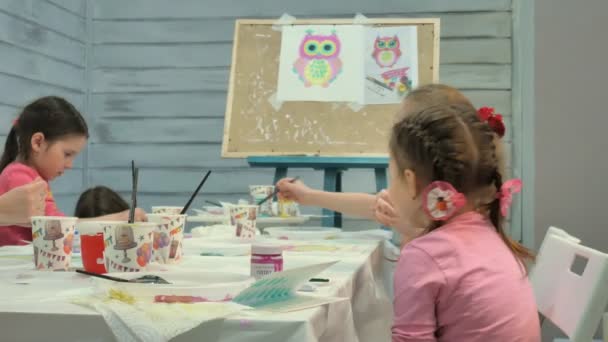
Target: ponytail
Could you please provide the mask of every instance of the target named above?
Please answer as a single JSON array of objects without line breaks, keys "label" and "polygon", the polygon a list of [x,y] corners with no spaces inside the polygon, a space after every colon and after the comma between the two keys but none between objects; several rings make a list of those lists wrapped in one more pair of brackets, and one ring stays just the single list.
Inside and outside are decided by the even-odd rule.
[{"label": "ponytail", "polygon": [[19,151],[17,135],[15,126],[13,125],[6,139],[4,151],[0,160],[0,173],[11,163],[16,160]]},{"label": "ponytail", "polygon": [[[503,241],[526,270],[527,273],[526,261],[535,261],[535,254],[518,242],[510,238],[505,232],[503,226],[503,218],[500,212],[500,198],[495,198],[490,204],[490,211],[489,216],[492,223],[495,226],[496,230]],[[497,193],[500,192],[502,185],[502,177],[500,172],[497,168],[494,174],[494,183]]]}]

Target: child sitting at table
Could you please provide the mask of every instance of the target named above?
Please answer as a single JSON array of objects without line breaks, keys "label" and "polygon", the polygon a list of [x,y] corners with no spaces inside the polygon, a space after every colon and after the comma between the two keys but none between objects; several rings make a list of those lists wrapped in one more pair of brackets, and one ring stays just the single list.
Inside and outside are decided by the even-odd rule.
[{"label": "child sitting at table", "polygon": [[76,204],[74,216],[81,218],[91,218],[113,214],[119,213],[129,209],[130,207],[128,203],[117,193],[109,188],[104,186],[97,186],[86,190],[86,191],[81,194]]},{"label": "child sitting at table", "polygon": [[[402,249],[395,274],[394,324],[392,330],[393,341],[540,341],[539,321],[531,286],[526,275],[526,262],[533,260],[532,252],[508,237],[502,226],[514,193],[520,191],[521,183],[518,179],[504,181],[495,145],[495,131],[490,127],[499,117],[488,120],[479,118],[475,109],[468,105],[451,106],[441,105],[415,110],[394,124],[389,144],[390,156],[389,168],[390,174],[389,196],[399,217],[404,221],[400,232],[406,236],[417,236]],[[407,227],[424,227],[422,234]]]},{"label": "child sitting at table", "polygon": [[[88,137],[88,127],[83,117],[75,107],[63,98],[52,96],[40,98],[25,106],[11,128],[6,140],[4,152],[0,160],[0,196],[16,187],[33,182],[39,178],[45,182],[47,190],[44,215],[49,216],[65,216],[57,207],[49,187],[47,183],[62,175],[67,170],[72,168],[73,162],[80,151],[85,147]],[[0,226],[0,246],[11,245],[22,245],[32,240],[32,232],[30,227],[12,225],[10,226]],[[97,218],[104,220],[128,220],[128,210],[119,213]],[[136,220],[145,220],[145,213],[140,208],[136,212]]]}]

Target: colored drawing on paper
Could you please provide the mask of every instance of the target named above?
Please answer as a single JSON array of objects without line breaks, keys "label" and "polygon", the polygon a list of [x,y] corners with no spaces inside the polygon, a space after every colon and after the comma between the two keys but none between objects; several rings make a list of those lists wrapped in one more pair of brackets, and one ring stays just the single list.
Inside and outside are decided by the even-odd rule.
[{"label": "colored drawing on paper", "polygon": [[400,103],[405,95],[413,88],[418,85],[418,64],[417,31],[416,26],[402,26],[398,27],[370,27],[365,30],[365,47],[367,51],[364,64],[365,72],[365,85],[364,104],[383,104]]},{"label": "colored drawing on paper", "polygon": [[389,68],[394,66],[402,55],[399,38],[397,35],[390,37],[382,37],[378,36],[375,40],[373,45],[374,49],[372,55],[378,66],[382,68]]},{"label": "colored drawing on paper", "polygon": [[364,59],[363,54],[364,48],[363,27],[356,25],[291,25],[283,27],[281,35],[281,47],[279,59],[278,79],[276,101],[359,102],[363,102]]},{"label": "colored drawing on paper", "polygon": [[342,71],[342,62],[340,58],[341,42],[337,34],[334,32],[330,35],[313,34],[313,31],[308,31],[306,36],[302,40],[299,47],[299,58],[295,61],[293,70],[299,77],[306,87],[319,86],[326,88],[331,84]]}]

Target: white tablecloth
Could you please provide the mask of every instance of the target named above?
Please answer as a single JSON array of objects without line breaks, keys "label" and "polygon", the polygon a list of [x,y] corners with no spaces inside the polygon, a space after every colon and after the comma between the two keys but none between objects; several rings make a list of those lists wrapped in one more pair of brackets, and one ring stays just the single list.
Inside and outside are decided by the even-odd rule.
[{"label": "white tablecloth", "polygon": [[[345,341],[354,342],[389,341],[392,316],[391,304],[384,290],[382,263],[382,245],[379,241],[343,240],[334,243],[356,246],[357,251],[344,253],[326,252],[285,252],[285,269],[334,260],[341,260],[318,276],[331,279],[330,283],[317,289],[316,294],[349,298],[349,300],[295,312],[278,314],[255,312],[240,313],[223,320],[209,322],[177,337],[174,341],[262,341],[266,342],[299,341]],[[98,312],[70,303],[72,297],[91,285],[90,278],[70,276],[70,280],[66,281],[67,272],[32,272],[26,257],[18,258],[6,256],[27,252],[27,248],[3,247],[0,251],[0,325],[3,341],[112,341],[114,336]],[[180,267],[207,271],[216,270],[249,274],[249,257],[207,257],[187,256]],[[17,276],[26,273],[42,281],[24,285],[14,283]]]}]

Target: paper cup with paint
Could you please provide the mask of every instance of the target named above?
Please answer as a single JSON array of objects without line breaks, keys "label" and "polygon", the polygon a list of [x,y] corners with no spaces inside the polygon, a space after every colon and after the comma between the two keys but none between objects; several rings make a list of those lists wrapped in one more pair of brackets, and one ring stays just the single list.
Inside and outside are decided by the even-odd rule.
[{"label": "paper cup with paint", "polygon": [[78,218],[74,217],[42,216],[35,216],[31,218],[32,228],[35,268],[39,270],[46,270],[50,271],[57,270],[67,270],[71,264],[71,260],[75,227]]},{"label": "paper cup with paint", "polygon": [[[252,204],[256,205],[274,192],[276,186],[270,185],[250,185],[249,187]],[[272,205],[273,201],[272,198],[259,205],[259,209],[258,214],[261,216],[272,216]]]},{"label": "paper cup with paint", "polygon": [[145,270],[148,264],[152,261],[153,247],[153,237],[157,224],[146,222],[137,222],[132,224],[124,223],[104,226],[104,259],[107,272],[137,272]]},{"label": "paper cup with paint", "polygon": [[283,217],[295,217],[299,216],[299,207],[297,202],[283,198],[279,198],[278,203],[278,216]]},{"label": "paper cup with paint", "polygon": [[153,237],[153,251],[155,261],[165,264],[172,263],[178,263],[182,257],[182,246],[186,219],[186,215],[158,214],[150,214],[147,216],[149,221],[156,224]]},{"label": "paper cup with paint", "polygon": [[116,226],[127,222],[113,221],[79,221],[76,225],[76,229],[79,233],[81,242],[81,256],[84,269],[87,271],[95,273],[106,273],[104,258],[104,238],[103,234],[105,226]]},{"label": "paper cup with paint", "polygon": [[155,214],[172,214],[176,215],[180,214],[183,208],[184,207],[174,206],[153,206],[152,209],[152,213]]},{"label": "paper cup with paint", "polygon": [[235,236],[242,239],[246,239],[250,240],[254,239],[257,230],[256,225],[258,209],[258,205],[233,205],[228,208],[230,215],[230,220],[231,225],[235,227]]}]

